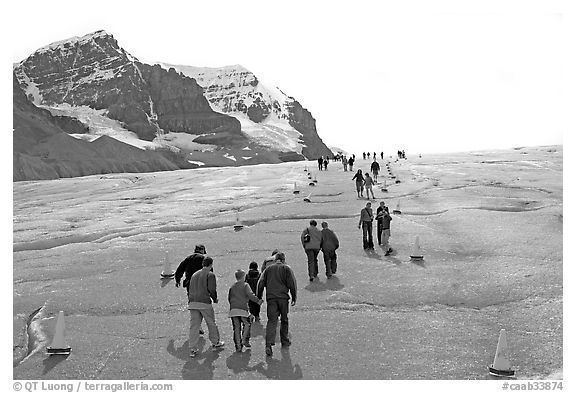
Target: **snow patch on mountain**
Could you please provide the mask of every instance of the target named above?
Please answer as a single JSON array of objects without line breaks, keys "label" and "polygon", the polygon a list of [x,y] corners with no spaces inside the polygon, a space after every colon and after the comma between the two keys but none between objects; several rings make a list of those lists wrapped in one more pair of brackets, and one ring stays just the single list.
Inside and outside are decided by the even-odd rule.
[{"label": "snow patch on mountain", "polygon": [[214,151],[218,146],[206,144],[200,144],[192,141],[199,136],[185,133],[166,133],[156,138],[152,141],[147,141],[139,139],[135,133],[126,129],[121,122],[111,119],[106,116],[107,110],[97,110],[87,106],[73,106],[67,103],[52,106],[38,105],[42,108],[48,110],[53,116],[69,116],[77,119],[89,127],[89,133],[85,134],[69,134],[78,139],[82,139],[90,142],[104,135],[108,136],[130,145],[143,149],[169,148],[176,151],[183,149],[194,151]]},{"label": "snow patch on mountain", "polygon": [[252,121],[243,113],[228,113],[228,115],[237,118],[241,124],[241,129],[244,134],[253,141],[262,146],[268,147],[282,152],[293,151],[301,153],[303,146],[299,141],[301,134],[288,124],[288,120],[274,118],[273,116],[269,116],[267,119],[260,123],[256,123]]},{"label": "snow patch on mountain", "polygon": [[170,146],[175,146],[179,148],[192,151],[211,152],[218,148],[218,146],[209,144],[201,144],[193,141],[199,137],[198,135],[193,135],[186,133],[169,132],[162,135],[162,136],[155,138],[153,142],[163,146],[169,145]]}]

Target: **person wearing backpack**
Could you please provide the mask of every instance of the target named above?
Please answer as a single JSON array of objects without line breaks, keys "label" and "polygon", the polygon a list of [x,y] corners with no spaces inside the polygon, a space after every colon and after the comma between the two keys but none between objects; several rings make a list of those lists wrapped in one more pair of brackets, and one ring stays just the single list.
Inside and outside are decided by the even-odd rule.
[{"label": "person wearing backpack", "polygon": [[[202,269],[202,264],[205,257],[206,252],[205,245],[199,244],[195,246],[194,253],[189,256],[182,261],[179,265],[175,273],[175,286],[178,287],[180,286],[180,281],[184,275],[184,280],[182,285],[187,291],[187,299],[189,294],[189,284],[190,280],[194,273]],[[204,334],[203,330],[199,328],[199,334]]]},{"label": "person wearing backpack", "polygon": [[322,238],[322,234],[317,228],[317,222],[313,218],[310,222],[310,226],[303,231],[301,235],[301,242],[305,252],[307,256],[308,264],[308,269],[309,279],[311,283],[318,274],[318,260],[317,258],[321,248]]}]

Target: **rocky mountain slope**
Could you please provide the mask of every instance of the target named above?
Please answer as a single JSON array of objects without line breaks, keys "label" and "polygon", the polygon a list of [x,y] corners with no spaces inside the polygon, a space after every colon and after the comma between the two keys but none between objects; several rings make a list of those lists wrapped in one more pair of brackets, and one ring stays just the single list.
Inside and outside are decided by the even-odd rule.
[{"label": "rocky mountain slope", "polygon": [[[223,166],[281,162],[315,157],[330,153],[317,134],[314,119],[298,102],[278,91],[272,91],[276,98],[262,95],[263,89],[253,74],[229,75],[222,71],[222,79],[239,78],[231,85],[241,85],[251,78],[253,91],[243,91],[239,101],[234,103],[236,110],[218,104],[216,94],[218,89],[208,89],[175,68],[144,64],[121,47],[113,36],[101,30],[87,35],[53,43],[37,50],[30,56],[14,66],[15,81],[32,105],[48,111],[52,116],[48,122],[76,139],[92,142],[105,135],[134,146],[143,153],[161,149],[173,168],[191,168],[201,166]],[[29,111],[28,115],[14,114],[15,136],[23,127],[24,120],[36,116],[39,112],[19,102],[18,111]],[[22,135],[18,140],[28,140],[30,144],[21,143],[13,152],[34,157],[37,153],[32,147],[38,145],[38,140],[29,140],[30,135]],[[24,162],[15,158],[15,179],[29,179]],[[78,176],[70,160],[68,170],[56,170],[57,176]],[[90,171],[85,165],[81,165],[83,174],[102,173],[108,170],[99,166]],[[146,170],[166,170],[167,166],[156,162]],[[37,173],[31,178],[53,178],[54,174],[49,176]],[[90,146],[94,147],[105,144],[100,142]],[[48,118],[47,112],[42,112],[44,118]]]},{"label": "rocky mountain slope", "polygon": [[215,68],[186,66],[169,64],[161,64],[164,68],[169,69],[173,68],[187,76],[194,78],[204,89],[205,96],[215,110],[237,118],[242,123],[242,131],[249,136],[259,140],[261,144],[265,145],[273,149],[298,152],[311,159],[330,154],[331,152],[319,137],[316,128],[315,120],[307,109],[303,108],[300,103],[277,88],[269,86],[261,81],[250,71],[240,65]]},{"label": "rocky mountain slope", "polygon": [[75,177],[102,173],[125,172],[144,172],[179,169],[175,163],[158,152],[140,149],[103,135],[92,143],[72,137],[69,133],[86,131],[85,127],[80,121],[67,117],[53,116],[49,111],[37,107],[27,99],[14,77],[13,86],[13,181],[53,179],[64,177]]}]

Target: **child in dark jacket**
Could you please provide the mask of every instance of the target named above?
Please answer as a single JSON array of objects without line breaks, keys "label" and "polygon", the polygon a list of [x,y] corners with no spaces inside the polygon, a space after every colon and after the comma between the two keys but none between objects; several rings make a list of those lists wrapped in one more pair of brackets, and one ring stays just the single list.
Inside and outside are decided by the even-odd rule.
[{"label": "child in dark jacket", "polygon": [[[260,273],[258,270],[258,264],[253,261],[249,265],[249,270],[246,275],[245,282],[247,282],[254,293],[256,293],[257,287],[257,283],[260,277]],[[254,317],[255,321],[260,321],[260,304],[253,301],[249,299],[248,305],[250,314]]]},{"label": "child in dark jacket", "polygon": [[262,304],[263,301],[255,296],[248,283],[245,282],[246,273],[240,269],[235,272],[236,283],[230,288],[228,298],[230,306],[229,316],[232,321],[235,347],[237,352],[241,352],[243,346],[250,349],[251,345],[249,344],[251,323],[248,310],[248,301],[250,300]]}]

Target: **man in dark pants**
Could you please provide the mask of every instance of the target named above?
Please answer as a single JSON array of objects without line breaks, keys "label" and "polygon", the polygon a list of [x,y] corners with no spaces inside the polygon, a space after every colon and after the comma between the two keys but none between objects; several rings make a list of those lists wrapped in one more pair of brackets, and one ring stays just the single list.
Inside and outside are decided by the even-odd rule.
[{"label": "man in dark pants", "polygon": [[301,235],[301,242],[307,256],[308,264],[308,270],[309,278],[310,282],[314,281],[318,274],[318,260],[317,258],[321,248],[322,237],[322,233],[317,229],[317,222],[313,219],[309,221],[310,226],[303,231]]},{"label": "man in dark pants", "polygon": [[285,264],[285,257],[283,253],[278,253],[275,263],[266,268],[261,277],[258,283],[257,290],[257,296],[260,300],[266,287],[267,319],[265,344],[267,356],[272,356],[272,347],[275,343],[276,330],[278,321],[278,316],[280,316],[280,339],[283,348],[292,345],[289,336],[288,310],[289,308],[288,303],[291,297],[291,305],[295,307],[297,290],[296,280],[291,268]]},{"label": "man in dark pants", "polygon": [[321,249],[323,253],[323,256],[326,269],[326,274],[327,278],[331,278],[334,273],[335,275],[337,268],[337,256],[336,251],[339,247],[339,241],[336,235],[332,230],[328,228],[328,223],[323,221],[321,225],[323,229],[321,232],[322,236]]},{"label": "man in dark pants", "polygon": [[[175,273],[175,286],[179,288],[181,279],[185,273],[185,277],[182,285],[186,288],[187,292],[187,299],[189,294],[189,283],[191,278],[193,274],[203,268],[203,261],[205,257],[206,251],[205,246],[201,244],[195,246],[194,253],[183,260],[179,265]],[[200,334],[204,334],[201,328],[200,330]]]},{"label": "man in dark pants", "polygon": [[373,213],[371,208],[371,204],[369,201],[366,205],[366,207],[361,210],[360,219],[358,226],[359,229],[362,228],[363,234],[363,246],[364,250],[374,250],[374,247],[372,233],[372,229]]}]

